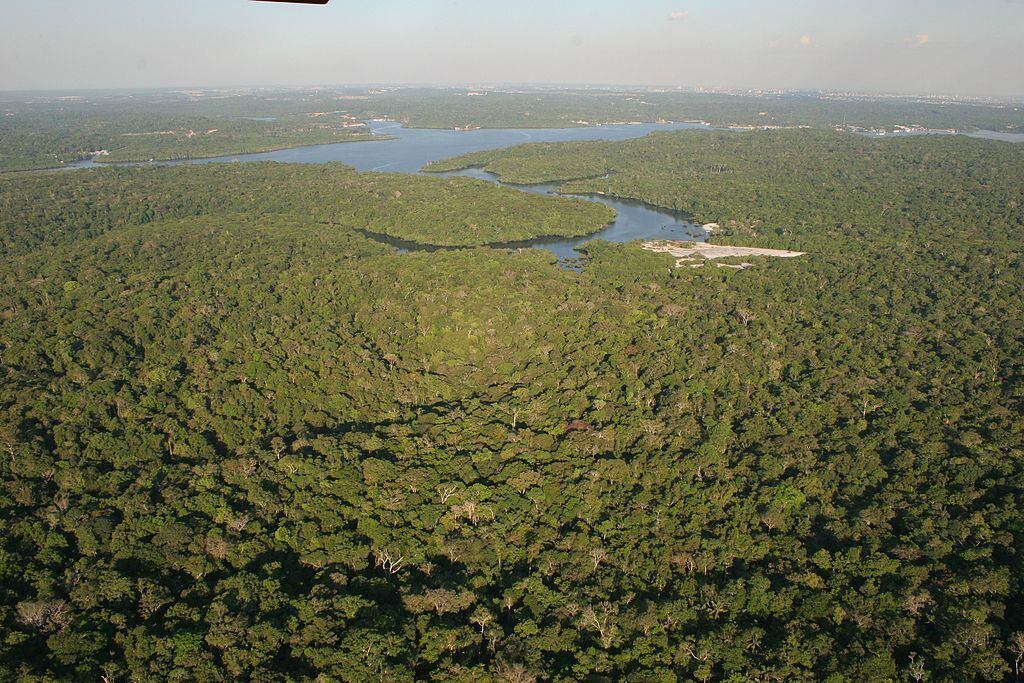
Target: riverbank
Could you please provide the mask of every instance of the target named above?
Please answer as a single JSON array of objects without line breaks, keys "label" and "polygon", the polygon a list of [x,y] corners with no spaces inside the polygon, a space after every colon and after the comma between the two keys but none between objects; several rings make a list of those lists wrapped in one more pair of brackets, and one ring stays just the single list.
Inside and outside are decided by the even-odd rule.
[{"label": "riverbank", "polygon": [[[125,164],[166,163],[186,163],[190,161],[200,161],[235,156],[244,156],[254,154],[265,154],[298,148],[313,147],[337,144],[349,144],[361,142],[378,142],[394,139],[390,136],[367,133],[346,138],[311,142],[305,141],[293,143],[283,143],[278,145],[256,146],[235,151],[216,151],[202,152],[183,157],[165,157],[142,158],[120,157],[114,154],[91,158],[95,165],[101,167]],[[64,167],[73,166],[76,161]]]},{"label": "riverbank", "polygon": [[[509,147],[527,141],[560,142],[591,140],[621,141],[641,137],[656,131],[695,129],[693,125],[679,124],[612,126],[550,130],[483,130],[464,132],[410,129],[391,120],[369,121],[374,138],[337,144],[306,145],[269,152],[198,159],[157,161],[152,164],[168,166],[227,162],[238,163],[271,162],[309,164],[345,164],[361,171],[419,174],[432,162],[471,152]],[[490,231],[489,236],[476,235],[472,242],[485,242],[497,248],[541,248],[553,253],[562,264],[576,263],[580,257],[579,246],[594,239],[622,243],[656,239],[702,241],[707,233],[687,216],[638,201],[603,195],[562,195],[567,200],[579,200],[603,205],[616,213],[608,215],[607,221],[593,220],[583,229],[566,230],[564,226],[536,226],[538,236]],[[409,234],[388,235],[407,242],[391,244],[402,251],[422,250],[427,245],[465,247],[468,241],[450,236]],[[524,186],[501,182],[493,175],[472,169],[443,175],[473,177],[528,194],[558,195],[557,186]],[[87,159],[72,167],[83,168],[150,165]],[[488,223],[481,217],[472,224],[483,226]],[[365,226],[380,236],[384,231]],[[563,237],[551,237],[554,232]]]}]

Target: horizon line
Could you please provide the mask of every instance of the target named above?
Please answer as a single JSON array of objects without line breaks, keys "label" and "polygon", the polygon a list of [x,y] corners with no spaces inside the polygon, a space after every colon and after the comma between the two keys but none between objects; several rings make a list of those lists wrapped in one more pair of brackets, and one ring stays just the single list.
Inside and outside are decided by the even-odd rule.
[{"label": "horizon line", "polygon": [[999,100],[1006,104],[1024,104],[1024,94],[970,94],[943,92],[902,92],[813,87],[679,85],[659,84],[582,82],[530,82],[502,81],[486,82],[478,81],[444,82],[365,81],[361,82],[326,84],[284,84],[182,85],[66,87],[0,88],[0,93],[119,93],[200,90],[217,91],[240,90],[265,90],[269,91],[300,90],[309,91],[354,88],[416,88],[437,90],[456,89],[495,89],[515,87],[532,89],[559,90],[597,89],[614,90],[645,89],[670,90],[695,94],[795,94],[804,93],[858,97],[913,99],[955,99],[976,101]]}]

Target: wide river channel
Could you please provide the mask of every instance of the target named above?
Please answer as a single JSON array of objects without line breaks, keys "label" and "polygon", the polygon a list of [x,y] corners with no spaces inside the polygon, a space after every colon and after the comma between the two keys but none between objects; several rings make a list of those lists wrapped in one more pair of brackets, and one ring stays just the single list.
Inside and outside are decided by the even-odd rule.
[{"label": "wide river channel", "polygon": [[[419,173],[428,163],[473,152],[504,148],[528,142],[619,141],[641,137],[657,131],[696,130],[715,130],[707,125],[690,123],[644,124],[617,124],[561,129],[498,129],[463,131],[407,128],[393,121],[373,121],[369,124],[374,134],[389,139],[300,147],[271,152],[182,161],[154,162],[165,165],[265,161],[314,164],[338,162],[352,166],[361,171]],[[595,239],[616,242],[655,239],[704,241],[708,233],[701,227],[689,221],[683,215],[639,202],[589,195],[580,198],[610,206],[617,214],[615,221],[601,231],[585,237],[567,239],[547,238],[496,246],[537,247],[549,250],[567,265],[579,256],[577,249],[582,243]],[[469,169],[442,175],[461,175],[497,183],[523,191],[541,194],[555,194],[558,184],[532,185],[513,185],[500,182],[495,176],[480,169]],[[1020,142],[1024,136],[980,131],[972,136]],[[418,249],[417,245],[395,240],[381,239],[402,250]],[[65,168],[97,167],[106,165],[87,160],[70,165]]]},{"label": "wide river channel", "polygon": [[[564,129],[499,129],[464,131],[407,128],[395,122],[374,121],[369,123],[374,133],[391,139],[299,147],[271,152],[172,162],[155,162],[155,164],[189,164],[266,161],[314,164],[336,162],[347,164],[361,171],[420,173],[423,167],[432,162],[473,152],[503,148],[527,142],[557,142],[594,140],[615,141],[641,137],[657,131],[692,130],[712,130],[705,125],[687,123],[607,125]],[[563,261],[571,261],[580,255],[576,250],[580,244],[595,239],[617,242],[652,239],[705,240],[706,232],[680,214],[641,203],[602,196],[581,196],[586,200],[607,205],[616,210],[616,220],[601,231],[585,237],[566,239],[545,238],[501,246],[538,247],[551,251]],[[554,194],[558,184],[525,186],[500,183],[496,177],[478,168],[441,175],[460,175],[486,180],[531,193]],[[68,166],[77,168],[108,166],[88,160]],[[396,247],[407,250],[416,246],[389,240]]]}]

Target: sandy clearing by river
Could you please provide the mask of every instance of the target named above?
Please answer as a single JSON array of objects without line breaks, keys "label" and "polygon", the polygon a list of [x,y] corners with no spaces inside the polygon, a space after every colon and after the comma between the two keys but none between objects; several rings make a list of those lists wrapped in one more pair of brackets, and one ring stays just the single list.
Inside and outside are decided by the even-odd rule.
[{"label": "sandy clearing by river", "polygon": [[[662,241],[645,241],[643,249],[658,253],[667,253],[677,258],[677,267],[687,264],[692,265],[698,257],[708,260],[732,257],[763,256],[781,258],[791,258],[805,255],[805,252],[712,244],[692,242]],[[742,264],[742,267],[749,267],[750,264]]]}]

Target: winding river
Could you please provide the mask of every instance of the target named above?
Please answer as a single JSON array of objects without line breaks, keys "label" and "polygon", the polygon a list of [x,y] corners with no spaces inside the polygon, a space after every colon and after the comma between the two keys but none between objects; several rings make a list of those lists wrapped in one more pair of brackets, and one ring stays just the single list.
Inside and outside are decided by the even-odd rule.
[{"label": "winding river", "polygon": [[[712,130],[706,125],[687,123],[649,124],[621,124],[559,129],[496,129],[464,131],[407,128],[392,121],[371,121],[372,133],[391,139],[300,147],[264,153],[225,156],[215,158],[152,163],[166,165],[265,161],[314,164],[336,162],[347,164],[361,171],[416,173],[431,162],[474,152],[504,148],[527,142],[616,141],[641,137],[657,131],[690,130]],[[707,235],[702,227],[689,221],[683,215],[639,202],[583,194],[582,199],[607,205],[616,211],[616,221],[590,236],[569,239],[547,238],[497,245],[503,247],[538,247],[552,252],[564,263],[571,264],[579,255],[577,249],[582,243],[595,239],[617,242],[652,239],[668,239],[703,241]],[[555,194],[558,184],[530,185],[514,185],[500,182],[497,177],[480,169],[467,170],[438,175],[458,175],[476,178],[537,194]],[[402,250],[431,249],[420,245],[374,236]],[[109,166],[87,160],[67,166],[76,168]]]},{"label": "winding river", "polygon": [[[715,130],[707,125],[690,123],[644,124],[616,124],[560,129],[483,129],[468,131],[408,128],[394,121],[378,120],[369,123],[373,133],[388,139],[300,147],[264,153],[225,156],[214,158],[153,163],[166,165],[265,161],[314,164],[336,162],[347,164],[361,171],[416,173],[431,162],[475,152],[504,148],[528,142],[619,141],[641,137],[657,131],[694,130]],[[683,215],[642,203],[603,196],[586,195],[579,198],[607,205],[616,211],[616,220],[601,231],[585,237],[566,239],[540,238],[528,241],[491,245],[503,247],[536,247],[545,249],[556,255],[563,264],[573,266],[581,244],[594,239],[616,242],[655,239],[704,241],[708,233],[701,227],[689,221]],[[468,169],[442,175],[461,175],[489,181],[530,193],[555,194],[558,184],[514,185],[500,182],[497,177],[480,169]],[[404,251],[438,249],[376,235],[371,236]],[[1024,140],[1022,135],[978,131],[971,136],[1017,142]],[[86,159],[65,168],[76,168],[105,166]]]}]

